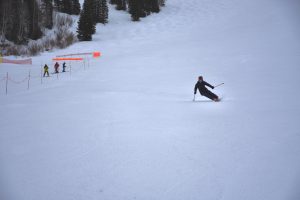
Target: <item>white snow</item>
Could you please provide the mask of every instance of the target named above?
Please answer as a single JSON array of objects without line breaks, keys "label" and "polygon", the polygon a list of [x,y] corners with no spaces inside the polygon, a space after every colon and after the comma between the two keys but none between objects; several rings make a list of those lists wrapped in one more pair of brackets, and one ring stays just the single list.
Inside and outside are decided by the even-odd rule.
[{"label": "white snow", "polygon": [[[5,95],[4,80],[0,84],[0,199],[11,200],[127,200],[131,199],[146,200],[193,200],[197,199],[212,200],[300,200],[300,115],[299,88],[300,40],[299,15],[300,1],[293,0],[167,0],[167,6],[158,14],[154,14],[136,23],[131,22],[128,14],[110,9],[109,25],[98,25],[93,42],[80,42],[64,50],[46,53],[33,58],[33,66],[0,65],[0,80],[8,72],[14,78],[19,80],[27,75],[29,68],[36,79],[32,78],[31,87],[27,92],[27,84],[9,85],[9,94]],[[58,81],[55,76],[45,78],[41,86],[39,77],[41,64],[48,63],[53,71],[52,59],[55,55],[100,50],[104,56],[98,59],[90,59],[90,67],[84,70],[80,63],[72,64],[75,70],[72,74],[60,74]],[[211,102],[197,94],[197,102],[192,102],[194,85],[198,75],[203,75],[205,80],[214,85],[225,81],[223,85],[212,91],[224,98],[220,103]]]}]

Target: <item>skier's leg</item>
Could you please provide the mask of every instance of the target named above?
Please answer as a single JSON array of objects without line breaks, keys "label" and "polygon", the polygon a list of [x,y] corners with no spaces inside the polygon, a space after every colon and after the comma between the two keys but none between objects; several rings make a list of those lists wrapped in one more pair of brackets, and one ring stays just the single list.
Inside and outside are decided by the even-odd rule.
[{"label": "skier's leg", "polygon": [[210,96],[213,101],[218,101],[219,99],[219,97],[215,94],[210,91],[208,91]]},{"label": "skier's leg", "polygon": [[203,92],[203,96],[205,96],[210,99],[214,101],[217,101],[218,100],[218,96],[210,91],[208,89],[204,94]]}]

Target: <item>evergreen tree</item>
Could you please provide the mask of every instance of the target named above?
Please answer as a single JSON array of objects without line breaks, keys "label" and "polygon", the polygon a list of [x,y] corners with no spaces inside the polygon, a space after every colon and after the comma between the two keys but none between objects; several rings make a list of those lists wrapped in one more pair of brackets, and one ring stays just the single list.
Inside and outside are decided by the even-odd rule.
[{"label": "evergreen tree", "polygon": [[165,6],[165,4],[166,0],[158,0],[159,6]]},{"label": "evergreen tree", "polygon": [[81,7],[79,1],[80,0],[72,0],[72,14],[77,15],[81,14],[80,13]]},{"label": "evergreen tree", "polygon": [[10,11],[8,15],[11,20],[8,23],[8,30],[6,36],[7,39],[16,43],[19,44],[23,41],[22,31],[21,24],[21,2],[16,0],[12,0],[11,3],[10,7]]},{"label": "evergreen tree", "polygon": [[[41,37],[42,35],[42,33],[39,24],[39,13],[40,11],[37,3],[36,0],[29,0],[27,4],[29,13],[29,19],[27,23],[28,23],[29,27],[28,34],[29,38],[35,40]],[[26,7],[26,3],[24,1],[25,5]]]},{"label": "evergreen tree", "polygon": [[54,7],[56,11],[72,15],[72,14],[77,15],[81,14],[80,13],[80,9],[81,9],[80,5],[79,0],[54,0]]},{"label": "evergreen tree", "polygon": [[108,11],[107,0],[94,0],[94,18],[96,23],[100,23],[105,24],[108,22]]},{"label": "evergreen tree", "polygon": [[126,0],[116,0],[116,9],[119,10],[126,10],[127,8],[126,4]]},{"label": "evergreen tree", "polygon": [[109,3],[113,5],[116,5],[118,0],[110,0],[110,2]]},{"label": "evergreen tree", "polygon": [[79,21],[78,22],[78,26],[77,31],[78,35],[77,36],[80,41],[91,41],[92,39],[92,34],[96,33],[95,32],[95,20],[93,19],[94,15],[93,12],[94,0],[85,0],[83,6],[83,8],[81,12]]},{"label": "evergreen tree", "polygon": [[10,2],[4,0],[0,0],[0,38],[1,40],[5,40],[5,35],[7,31],[9,18],[8,17],[10,9],[9,8]]},{"label": "evergreen tree", "polygon": [[143,8],[144,8],[144,0],[129,0],[128,2],[129,12],[131,15],[132,21],[139,21],[140,19],[140,17],[144,17],[146,16],[145,12]]},{"label": "evergreen tree", "polygon": [[160,11],[159,4],[158,0],[144,0],[144,9],[147,15],[150,15],[152,12],[157,13]]},{"label": "evergreen tree", "polygon": [[152,9],[149,11],[156,13],[160,12],[159,4],[158,0],[152,0],[150,1],[151,5],[150,8]]},{"label": "evergreen tree", "polygon": [[53,0],[42,0],[41,9],[41,22],[43,26],[49,29],[52,29],[53,25]]},{"label": "evergreen tree", "polygon": [[72,0],[62,0],[62,12],[68,14],[70,14],[71,16],[72,12]]},{"label": "evergreen tree", "polygon": [[152,6],[152,0],[144,0],[143,8],[146,14],[146,15],[150,15],[151,14]]},{"label": "evergreen tree", "polygon": [[63,8],[62,0],[54,0],[54,7],[56,11],[61,12],[62,12]]},{"label": "evergreen tree", "polygon": [[39,17],[40,10],[35,0],[19,1],[21,0],[12,0],[4,2],[4,0],[1,0],[0,2],[1,8],[0,6],[1,12],[0,11],[1,21],[1,35],[2,39],[5,38],[17,44],[26,43],[30,39],[37,39],[41,37],[42,33],[40,28],[41,20]]}]

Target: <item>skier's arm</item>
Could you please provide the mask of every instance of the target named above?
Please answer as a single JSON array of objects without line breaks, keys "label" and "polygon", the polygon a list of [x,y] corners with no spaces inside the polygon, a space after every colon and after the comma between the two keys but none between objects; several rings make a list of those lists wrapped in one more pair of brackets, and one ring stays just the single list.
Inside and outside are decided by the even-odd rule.
[{"label": "skier's arm", "polygon": [[197,90],[197,84],[196,82],[194,89],[194,94],[196,94]]},{"label": "skier's arm", "polygon": [[212,89],[214,89],[214,86],[213,86],[208,83],[204,81],[204,84]]}]

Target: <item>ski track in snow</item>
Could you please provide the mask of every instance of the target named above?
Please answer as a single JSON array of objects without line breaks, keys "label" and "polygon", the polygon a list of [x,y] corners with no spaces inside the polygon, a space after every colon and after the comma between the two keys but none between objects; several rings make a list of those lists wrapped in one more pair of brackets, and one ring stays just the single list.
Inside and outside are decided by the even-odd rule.
[{"label": "ski track in snow", "polygon": [[[9,95],[5,96],[4,81],[0,82],[0,187],[0,199],[15,200],[25,199],[36,200],[84,200],[88,199],[123,200],[135,199],[144,200],[162,199],[179,200],[185,199],[226,200],[299,199],[300,151],[299,125],[300,107],[298,100],[299,94],[294,87],[300,84],[299,73],[300,56],[299,39],[299,18],[297,1],[264,0],[260,1],[216,0],[167,0],[167,6],[158,14],[153,14],[137,23],[130,22],[130,16],[126,13],[110,9],[110,24],[98,26],[92,42],[80,42],[64,50],[46,53],[34,58],[34,65],[30,67],[8,65],[0,66],[0,80],[8,72],[19,81],[31,70],[33,78],[30,91],[26,91],[27,85],[9,85]],[[77,63],[72,64],[72,77],[68,73],[44,79],[41,86],[39,77],[41,64],[47,61],[52,71],[51,58],[59,54],[94,51],[99,49],[103,54],[100,59],[90,59],[90,67]],[[215,103],[197,95],[196,102],[192,102],[194,85],[199,74],[212,84],[226,83],[213,91],[223,98],[221,102]]]}]

